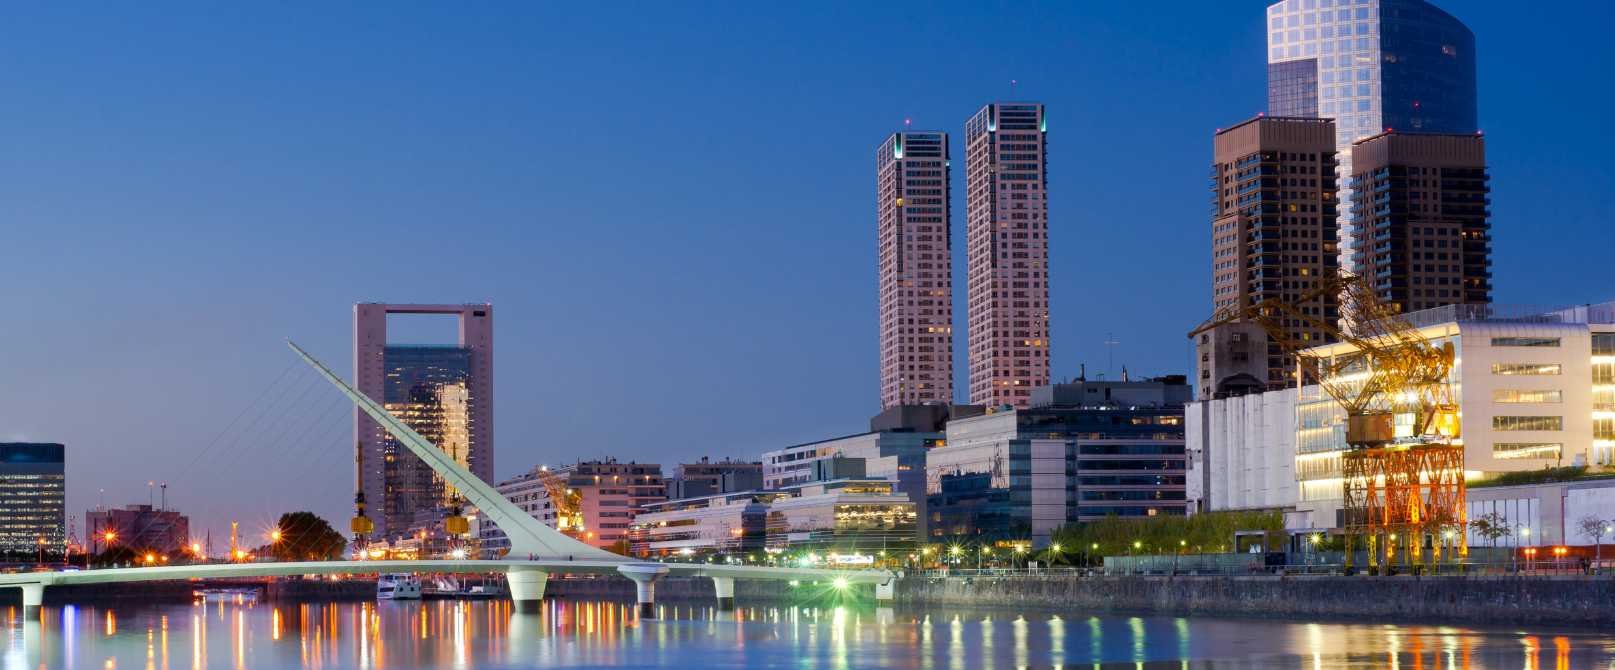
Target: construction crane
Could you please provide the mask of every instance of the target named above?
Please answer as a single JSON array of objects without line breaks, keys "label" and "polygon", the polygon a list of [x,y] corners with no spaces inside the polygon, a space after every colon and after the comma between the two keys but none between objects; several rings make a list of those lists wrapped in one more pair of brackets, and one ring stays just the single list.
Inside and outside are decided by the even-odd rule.
[{"label": "construction crane", "polygon": [[582,536],[586,531],[583,516],[581,512],[581,493],[570,487],[566,480],[543,465],[538,472],[538,476],[546,491],[547,496],[556,514],[557,529],[573,537]]},{"label": "construction crane", "polygon": [[[1460,437],[1457,405],[1449,377],[1456,358],[1451,342],[1434,343],[1404,319],[1395,305],[1383,302],[1366,280],[1347,276],[1318,277],[1292,300],[1264,301],[1226,306],[1193,332],[1191,336],[1234,322],[1257,325],[1284,353],[1295,358],[1296,385],[1315,384],[1341,407],[1346,419],[1342,475],[1348,567],[1357,539],[1365,541],[1371,569],[1390,564],[1402,545],[1416,563],[1422,554],[1424,537],[1432,537],[1432,561],[1438,559],[1443,542],[1459,554],[1467,554],[1462,531],[1466,521],[1463,446],[1454,442]],[[1333,295],[1338,299],[1339,315],[1313,313],[1305,306]],[[1325,341],[1306,340],[1295,335],[1303,330],[1324,334]]]}]

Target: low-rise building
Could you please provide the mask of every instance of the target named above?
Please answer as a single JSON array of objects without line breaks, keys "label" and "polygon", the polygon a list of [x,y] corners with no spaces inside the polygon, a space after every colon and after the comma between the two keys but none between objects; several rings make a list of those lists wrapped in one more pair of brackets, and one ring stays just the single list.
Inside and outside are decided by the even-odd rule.
[{"label": "low-rise building", "polygon": [[948,421],[945,446],[929,451],[926,468],[929,537],[1030,541],[1046,545],[1053,531],[1066,523],[1116,517],[1138,517],[1185,514],[1185,472],[1183,408],[1192,391],[1183,376],[1172,376],[1141,381],[1082,381],[1033,390],[1037,405]]},{"label": "low-rise building", "polygon": [[[1490,516],[1512,530],[1494,541],[1498,547],[1566,546],[1584,546],[1615,542],[1615,534],[1607,530],[1600,536],[1588,535],[1581,527],[1584,520],[1600,521],[1603,528],[1615,528],[1615,478],[1605,479],[1557,481],[1505,486],[1476,486],[1468,489],[1466,504],[1467,519],[1475,520]],[[1468,544],[1475,547],[1489,546],[1493,541],[1480,535],[1472,526],[1468,531]],[[1603,555],[1615,559],[1615,551]]]},{"label": "low-rise building", "polygon": [[790,485],[777,490],[754,491],[663,502],[646,506],[630,532],[630,553],[645,557],[728,555],[744,555],[755,561],[763,556],[803,551],[826,557],[873,557],[888,553],[909,552],[915,545],[918,516],[913,502],[895,490],[895,482],[883,479],[847,479]]},{"label": "low-rise building", "polygon": [[[945,437],[941,432],[920,431],[905,427],[870,432],[795,445],[763,454],[763,489],[776,490],[819,480],[852,477],[889,480],[894,482],[896,492],[907,496],[916,506],[920,515],[925,514],[927,453],[943,444]],[[863,472],[857,472],[856,467],[845,464],[847,460],[861,461]]]},{"label": "low-rise building", "polygon": [[750,462],[725,459],[721,461],[712,461],[704,456],[699,462],[674,465],[672,474],[666,478],[667,499],[695,498],[733,492],[756,490],[763,487],[762,463],[757,461]]},{"label": "low-rise building", "polygon": [[[509,500],[536,519],[593,546],[610,549],[627,540],[627,531],[640,507],[666,500],[666,488],[660,464],[628,463],[606,460],[588,461],[553,469],[541,465],[514,478],[499,483],[495,488]],[[492,524],[478,524],[482,555],[493,557],[509,549],[509,540]]]},{"label": "low-rise building", "polygon": [[188,517],[175,510],[158,509],[148,504],[132,504],[120,509],[92,509],[86,513],[86,530],[90,535],[92,551],[99,552],[118,546],[127,547],[138,552],[178,553],[186,550],[190,542]]}]

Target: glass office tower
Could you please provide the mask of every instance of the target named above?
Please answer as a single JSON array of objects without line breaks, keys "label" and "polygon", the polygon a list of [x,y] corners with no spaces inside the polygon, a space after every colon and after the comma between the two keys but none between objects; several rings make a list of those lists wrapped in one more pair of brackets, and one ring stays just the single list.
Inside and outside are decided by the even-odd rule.
[{"label": "glass office tower", "polygon": [[1465,134],[1478,132],[1474,35],[1461,22],[1425,0],[1285,0],[1268,6],[1268,114],[1283,117],[1319,117],[1335,119],[1339,157],[1341,268],[1352,268],[1350,148],[1354,141],[1386,131]]}]

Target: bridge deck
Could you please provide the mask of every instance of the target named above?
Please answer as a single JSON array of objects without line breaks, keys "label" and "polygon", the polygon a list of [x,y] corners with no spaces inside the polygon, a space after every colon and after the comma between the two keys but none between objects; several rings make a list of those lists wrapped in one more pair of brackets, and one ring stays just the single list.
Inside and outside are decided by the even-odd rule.
[{"label": "bridge deck", "polygon": [[0,574],[0,586],[92,584],[239,577],[263,577],[305,575],[402,573],[503,573],[515,570],[530,570],[554,574],[620,574],[623,566],[666,567],[670,576],[697,576],[742,579],[830,581],[838,578],[850,583],[886,583],[895,575],[886,570],[848,570],[708,564],[653,563],[626,561],[506,560],[415,560],[411,561],[339,561],[206,564]]}]

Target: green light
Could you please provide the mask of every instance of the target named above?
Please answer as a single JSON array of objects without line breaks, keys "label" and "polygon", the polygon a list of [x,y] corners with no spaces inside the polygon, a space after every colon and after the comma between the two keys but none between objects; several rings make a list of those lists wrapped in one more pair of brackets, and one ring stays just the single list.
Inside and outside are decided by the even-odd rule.
[{"label": "green light", "polygon": [[848,580],[843,577],[838,577],[833,580],[833,586],[838,590],[844,590],[848,588],[849,584]]}]

